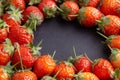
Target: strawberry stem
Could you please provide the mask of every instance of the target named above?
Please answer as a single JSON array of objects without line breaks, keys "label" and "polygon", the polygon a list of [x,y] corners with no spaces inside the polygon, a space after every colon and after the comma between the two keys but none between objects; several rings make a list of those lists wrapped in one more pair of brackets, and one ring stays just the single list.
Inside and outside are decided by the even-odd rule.
[{"label": "strawberry stem", "polygon": [[93,62],[88,56],[85,52],[84,55],[92,64]]},{"label": "strawberry stem", "polygon": [[56,51],[54,51],[52,57],[53,59],[56,53]]},{"label": "strawberry stem", "polygon": [[75,58],[77,58],[76,51],[75,47],[73,45],[73,50]]},{"label": "strawberry stem", "polygon": [[22,62],[22,58],[20,52],[20,48],[19,50],[20,47],[18,43],[14,44],[16,45],[16,48],[18,52],[20,58],[20,62],[22,71],[24,71],[23,63]]},{"label": "strawberry stem", "polygon": [[57,10],[58,10],[63,13],[64,11],[60,8],[57,6],[56,5]]},{"label": "strawberry stem", "polygon": [[112,51],[112,49],[110,45],[109,44],[107,45],[110,50]]},{"label": "strawberry stem", "polygon": [[98,34],[108,40],[108,37],[99,32],[97,32]]}]

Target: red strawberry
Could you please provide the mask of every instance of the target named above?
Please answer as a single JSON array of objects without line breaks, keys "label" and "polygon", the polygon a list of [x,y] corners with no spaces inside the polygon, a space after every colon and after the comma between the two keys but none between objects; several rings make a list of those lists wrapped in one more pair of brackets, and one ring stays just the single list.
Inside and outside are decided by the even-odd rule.
[{"label": "red strawberry", "polygon": [[9,39],[5,39],[7,40],[5,42],[0,44],[0,65],[6,65],[10,60],[14,51],[14,48],[11,43]]},{"label": "red strawberry", "polygon": [[41,78],[46,75],[51,75],[56,66],[56,64],[52,57],[48,55],[43,55],[39,57],[35,62],[33,68],[33,72],[38,76],[36,77]]},{"label": "red strawberry", "polygon": [[4,42],[5,40],[8,36],[8,29],[9,31],[8,26],[6,23],[5,21],[4,23],[4,21],[0,19],[0,43]]},{"label": "red strawberry", "polygon": [[93,68],[93,72],[99,79],[104,80],[110,80],[111,78],[111,73],[112,73],[114,69],[110,62],[108,60],[101,58],[96,60],[95,60]]},{"label": "red strawberry", "polygon": [[11,80],[38,80],[36,75],[34,75],[36,74],[31,71],[27,70],[28,71],[23,71],[17,72],[12,75]]},{"label": "red strawberry", "polygon": [[24,10],[26,5],[25,6],[25,1],[23,0],[7,0],[9,1],[11,5],[16,6],[14,7],[21,9],[19,10]]},{"label": "red strawberry", "polygon": [[97,9],[93,7],[83,7],[79,10],[78,19],[79,23],[83,24],[84,26],[89,28],[90,27],[94,27],[96,24],[96,20],[99,20],[102,16],[103,14]]},{"label": "red strawberry", "polygon": [[78,14],[79,8],[78,4],[72,1],[67,1],[63,2],[60,6],[60,10],[59,8],[60,13],[65,20],[70,21],[74,20],[75,19],[77,14]]},{"label": "red strawberry", "polygon": [[17,42],[21,45],[24,44],[28,44],[33,41],[33,33],[31,29],[30,28],[26,28],[22,26],[17,27],[11,28],[10,29],[8,37],[12,42],[13,43]]},{"label": "red strawberry", "polygon": [[81,71],[86,72],[91,72],[92,66],[92,65],[88,58],[83,56],[78,56],[80,57],[77,57],[75,61],[74,60],[73,64],[75,67],[77,71],[76,70],[77,73]]},{"label": "red strawberry", "polygon": [[112,48],[111,50],[110,61],[114,68],[116,68],[120,69],[120,50],[116,48]]},{"label": "red strawberry", "polygon": [[119,34],[120,30],[120,23],[119,25],[120,21],[120,18],[116,16],[112,15],[108,15],[103,17],[98,21],[97,20],[100,31],[101,29],[102,31],[106,36],[115,35]]},{"label": "red strawberry", "polygon": [[101,2],[100,11],[105,15],[110,15],[108,14],[112,15],[116,15],[119,14],[120,2],[120,0],[101,0]]},{"label": "red strawberry", "polygon": [[79,72],[75,78],[75,80],[82,80],[80,79],[87,80],[100,80],[96,75],[90,72]]},{"label": "red strawberry", "polygon": [[33,6],[30,6],[26,8],[23,13],[23,19],[24,21],[22,22],[26,23],[26,20],[28,25],[33,25],[34,23],[34,26],[28,26],[35,29],[36,29],[36,26],[42,23],[44,19],[43,14],[37,7]]},{"label": "red strawberry", "polygon": [[79,6],[84,6],[97,7],[99,5],[100,1],[101,0],[79,0],[78,3],[79,4],[81,5]]},{"label": "red strawberry", "polygon": [[38,7],[43,13],[45,17],[45,18],[49,18],[54,17],[57,9],[57,7],[56,3],[52,0],[43,0],[39,3]]},{"label": "red strawberry", "polygon": [[21,24],[22,14],[21,13],[23,12],[18,10],[20,9],[13,7],[15,6],[10,6],[10,10],[8,12],[7,10],[7,14],[6,12],[2,17],[3,20],[7,22],[5,23],[7,23],[9,27],[13,27],[17,26]]},{"label": "red strawberry", "polygon": [[73,80],[75,72],[74,68],[73,67],[70,63],[66,62],[61,62],[55,67],[54,71],[54,75],[57,74],[56,78],[58,79],[56,80],[68,80],[66,79],[70,80]]},{"label": "red strawberry", "polygon": [[0,64],[0,80],[11,80],[11,76],[14,72],[13,69],[16,64],[12,66],[11,66],[9,62],[6,66],[1,66]]},{"label": "red strawberry", "polygon": [[[38,50],[31,46],[32,47],[25,45],[18,46],[17,44],[17,47],[14,53],[11,61],[12,61],[12,64],[16,64],[17,63],[21,60],[21,62],[25,68],[31,68],[33,65],[36,58],[36,56],[40,54]],[[17,68],[20,68],[20,64],[19,65],[18,63]]]}]

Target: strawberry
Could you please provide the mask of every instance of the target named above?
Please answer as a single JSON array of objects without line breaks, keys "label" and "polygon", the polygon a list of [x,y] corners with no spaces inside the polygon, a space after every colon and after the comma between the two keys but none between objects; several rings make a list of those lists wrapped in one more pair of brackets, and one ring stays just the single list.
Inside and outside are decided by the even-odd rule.
[{"label": "strawberry", "polygon": [[11,58],[14,51],[14,48],[11,43],[9,39],[5,39],[7,40],[5,42],[0,44],[0,65],[5,65],[10,61],[10,57]]},{"label": "strawberry", "polygon": [[110,61],[114,68],[119,68],[120,70],[120,64],[119,66],[120,62],[120,57],[119,59],[120,55],[120,50],[115,48],[112,48],[111,51],[112,54],[110,56]]},{"label": "strawberry", "polygon": [[101,0],[101,2],[100,11],[105,15],[118,15],[119,13],[120,4],[120,0]]},{"label": "strawberry", "polygon": [[78,56],[80,57],[77,57],[73,63],[73,64],[75,67],[77,71],[76,70],[77,73],[81,71],[86,72],[91,72],[92,66],[92,65],[88,58],[83,56]]},{"label": "strawberry", "polygon": [[[31,68],[33,66],[34,62],[35,61],[37,56],[40,54],[38,50],[38,48],[36,48],[33,46],[22,45],[18,46],[17,44],[16,49],[14,53],[11,61],[12,61],[12,64],[15,64],[19,62],[20,60],[22,64],[26,69],[27,68]],[[21,64],[19,64],[15,67],[20,68],[20,66]]]},{"label": "strawberry", "polygon": [[6,12],[2,17],[3,20],[7,22],[5,23],[7,23],[9,27],[15,27],[21,24],[22,14],[21,13],[23,12],[18,10],[20,9],[13,7],[15,6],[10,6],[10,10],[8,12],[7,10],[7,14]]},{"label": "strawberry", "polygon": [[79,4],[81,5],[79,6],[84,6],[97,7],[99,5],[100,1],[101,0],[79,0],[78,3]]},{"label": "strawberry", "polygon": [[79,10],[78,19],[79,23],[84,25],[86,27],[91,28],[89,27],[94,27],[96,24],[96,20],[99,20],[102,16],[103,14],[97,9],[93,7],[83,7]]},{"label": "strawberry", "polygon": [[106,59],[100,58],[101,59],[97,59],[94,61],[93,68],[93,72],[99,79],[104,80],[110,80],[111,78],[111,73],[112,73],[114,69],[110,62]]},{"label": "strawberry", "polygon": [[76,75],[75,80],[100,80],[96,75],[90,72],[80,72]]},{"label": "strawberry", "polygon": [[57,80],[73,80],[75,72],[74,68],[73,67],[70,63],[66,62],[60,62],[55,68],[53,73],[54,75],[57,74],[56,76]]},{"label": "strawberry", "polygon": [[24,10],[26,5],[25,6],[25,1],[23,0],[7,0],[11,3],[9,4],[15,6],[15,7],[21,9],[19,10]]},{"label": "strawberry", "polygon": [[9,31],[8,26],[5,21],[4,21],[0,19],[0,43],[4,42],[7,37],[8,37],[8,29]]},{"label": "strawberry", "polygon": [[119,34],[120,30],[120,23],[119,25],[120,21],[120,18],[114,15],[108,15],[103,17],[98,21],[97,21],[99,28],[98,29],[102,31],[106,36],[115,35]]},{"label": "strawberry", "polygon": [[16,65],[16,64],[12,66],[11,66],[9,62],[6,66],[1,66],[0,64],[0,80],[11,80],[11,76],[14,72],[13,69]]},{"label": "strawberry", "polygon": [[17,42],[21,45],[24,44],[28,44],[33,41],[34,36],[33,38],[33,32],[30,28],[26,28],[22,26],[20,26],[18,27],[10,28],[9,34],[8,37],[12,42],[13,43]]},{"label": "strawberry", "polygon": [[11,80],[38,80],[36,75],[34,75],[36,74],[29,70],[25,70],[27,71],[22,71],[14,73],[11,78]]},{"label": "strawberry", "polygon": [[52,57],[48,55],[43,55],[39,57],[35,62],[33,68],[33,72],[38,76],[36,77],[41,78],[46,75],[51,75],[56,66],[56,64]]},{"label": "strawberry", "polygon": [[30,5],[32,5],[40,3],[41,0],[26,0],[24,1]]},{"label": "strawberry", "polygon": [[[26,8],[23,13],[23,21],[25,24],[27,20],[27,25],[28,23],[29,27],[33,28],[32,27],[35,29],[36,29],[36,26],[41,24],[43,22],[44,18],[43,13],[36,7],[34,6],[30,6]],[[30,26],[31,24],[32,26]],[[35,25],[33,25],[33,24],[34,24]]]},{"label": "strawberry", "polygon": [[61,7],[57,9],[59,10],[61,15],[63,18],[64,19],[68,21],[71,21],[75,19],[77,14],[78,14],[79,8],[78,4],[72,1],[67,1],[63,2],[60,6]]},{"label": "strawberry", "polygon": [[56,2],[55,2],[52,0],[43,0],[39,3],[38,7],[43,13],[45,17],[45,18],[49,18],[54,17],[57,10],[57,7]]}]

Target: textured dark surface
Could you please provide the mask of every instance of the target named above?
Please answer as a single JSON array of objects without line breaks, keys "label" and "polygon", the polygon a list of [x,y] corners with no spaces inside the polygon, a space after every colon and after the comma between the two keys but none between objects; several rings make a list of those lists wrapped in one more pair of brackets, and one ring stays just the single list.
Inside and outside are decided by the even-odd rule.
[{"label": "textured dark surface", "polygon": [[56,49],[56,53],[57,52],[55,56],[55,59],[60,60],[67,60],[68,56],[74,56],[73,51],[73,46],[75,46],[77,54],[78,55],[79,55],[86,52],[88,56],[89,57],[93,60],[94,59],[102,57],[107,58],[108,58],[109,54],[109,51],[107,47],[103,44],[101,44],[101,40],[102,42],[104,39],[96,33],[96,28],[85,28],[80,25],[77,21],[71,22],[67,22],[60,18],[61,17],[57,17],[52,19],[46,20],[41,24],[43,25],[38,26],[36,31],[35,34],[35,38],[34,43],[36,44],[43,39],[42,47],[42,51],[41,49],[42,54],[51,54],[51,56]]}]

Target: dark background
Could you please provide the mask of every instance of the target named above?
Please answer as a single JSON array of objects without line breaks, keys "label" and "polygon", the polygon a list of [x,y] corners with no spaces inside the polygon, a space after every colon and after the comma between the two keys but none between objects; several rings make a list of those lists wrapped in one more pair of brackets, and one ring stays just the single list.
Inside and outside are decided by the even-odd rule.
[{"label": "dark background", "polygon": [[56,54],[54,58],[58,60],[68,60],[66,59],[70,56],[74,56],[73,49],[73,45],[76,49],[77,55],[84,54],[82,53],[87,53],[88,57],[93,60],[97,58],[102,58],[100,57],[108,58],[110,52],[109,51],[109,50],[105,44],[101,44],[101,41],[104,41],[105,39],[101,37],[101,36],[96,33],[96,27],[92,28],[86,28],[80,25],[76,20],[72,22],[68,22],[62,19],[60,18],[62,17],[57,17],[50,19],[46,19],[41,25],[37,27],[37,29],[35,33],[35,38],[34,43],[35,45],[41,41],[43,39],[41,54],[42,53],[41,55],[46,54],[50,54],[51,56],[56,49]]}]

